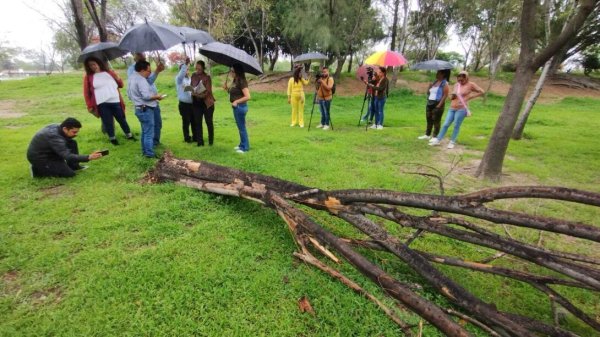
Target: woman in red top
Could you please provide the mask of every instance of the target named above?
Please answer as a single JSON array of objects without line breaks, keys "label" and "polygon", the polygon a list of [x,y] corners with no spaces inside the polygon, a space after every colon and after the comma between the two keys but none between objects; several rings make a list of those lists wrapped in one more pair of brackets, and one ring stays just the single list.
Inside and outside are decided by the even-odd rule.
[{"label": "woman in red top", "polygon": [[125,117],[125,106],[121,95],[119,89],[123,87],[123,81],[114,71],[107,68],[104,62],[95,57],[88,57],[84,63],[85,73],[83,84],[83,90],[86,103],[89,112],[100,118],[112,144],[117,145],[119,144],[115,136],[113,118],[117,120],[126,136],[130,140],[135,140]]}]

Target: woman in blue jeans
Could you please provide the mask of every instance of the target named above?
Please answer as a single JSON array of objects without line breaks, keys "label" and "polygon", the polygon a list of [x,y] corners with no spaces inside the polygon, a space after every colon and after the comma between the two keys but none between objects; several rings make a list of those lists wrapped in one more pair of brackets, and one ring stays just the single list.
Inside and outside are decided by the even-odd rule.
[{"label": "woman in blue jeans", "polygon": [[247,130],[245,121],[248,110],[247,101],[251,99],[251,98],[247,82],[243,68],[240,64],[234,64],[230,70],[233,80],[230,89],[227,85],[227,79],[225,82],[223,88],[229,92],[231,105],[232,105],[234,117],[239,131],[240,139],[240,144],[233,149],[239,153],[244,153],[250,150]]},{"label": "woman in blue jeans", "polygon": [[455,145],[460,129],[461,125],[465,118],[471,115],[469,111],[468,104],[467,102],[484,94],[484,90],[474,83],[469,81],[467,71],[462,71],[457,74],[457,83],[454,88],[451,98],[451,106],[446,117],[446,119],[438,135],[429,141],[429,145],[434,146],[440,145],[441,140],[442,140],[451,124],[454,123],[454,127],[450,141],[447,146],[448,149],[453,149]]}]

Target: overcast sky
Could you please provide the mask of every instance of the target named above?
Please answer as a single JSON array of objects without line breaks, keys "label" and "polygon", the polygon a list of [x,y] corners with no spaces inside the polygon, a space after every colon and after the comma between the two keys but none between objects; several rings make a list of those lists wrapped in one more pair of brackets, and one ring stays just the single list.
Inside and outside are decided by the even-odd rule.
[{"label": "overcast sky", "polygon": [[42,44],[48,44],[52,42],[53,32],[48,25],[46,20],[37,10],[51,17],[59,17],[61,12],[57,4],[52,0],[10,0],[10,5],[5,5],[0,13],[0,40],[9,42],[11,46],[15,47],[19,46],[31,49],[39,49]]}]

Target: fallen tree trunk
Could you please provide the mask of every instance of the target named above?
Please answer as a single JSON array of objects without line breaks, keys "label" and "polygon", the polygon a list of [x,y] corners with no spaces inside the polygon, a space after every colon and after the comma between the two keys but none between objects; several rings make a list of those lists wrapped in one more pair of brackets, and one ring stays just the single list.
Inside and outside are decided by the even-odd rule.
[{"label": "fallen tree trunk", "polygon": [[[471,336],[468,332],[448,315],[469,317],[478,326],[492,335],[509,336],[536,336],[541,333],[551,336],[577,336],[571,332],[535,319],[497,310],[495,304],[483,301],[461,286],[459,280],[453,280],[438,270],[433,263],[442,264],[493,274],[527,283],[562,306],[590,327],[600,332],[600,323],[550,286],[554,284],[580,288],[596,297],[600,287],[600,271],[596,267],[600,261],[595,257],[551,250],[497,234],[486,229],[473,221],[483,220],[489,225],[505,223],[590,240],[587,244],[596,245],[600,240],[600,228],[587,224],[489,208],[483,204],[499,199],[516,198],[536,198],[560,200],[600,207],[600,194],[557,187],[516,187],[491,189],[460,196],[439,196],[379,190],[361,190],[325,191],[268,176],[243,171],[208,163],[174,158],[167,152],[148,176],[152,182],[170,181],[207,192],[250,199],[274,209],[286,222],[299,249],[295,256],[310,264],[317,267],[375,303],[409,336],[411,328],[395,316],[391,310],[333,268],[316,259],[305,246],[312,245],[325,256],[337,262],[334,253],[340,254],[359,271],[382,288],[384,292],[449,336]],[[552,271],[553,275],[539,274],[528,271],[471,262],[466,259],[446,257],[412,249],[366,215],[373,216],[422,232],[427,232],[495,250],[505,255],[519,258],[523,264],[532,263]],[[383,269],[351,248],[358,243],[362,247],[387,251],[399,258],[422,277],[425,282],[462,311],[444,309],[415,292],[411,285],[398,281]],[[314,220],[296,204],[327,212],[346,221],[370,237],[372,241],[339,238]],[[408,207],[437,211],[429,217],[409,215],[392,206]],[[456,219],[451,214],[465,214],[474,220]],[[420,235],[413,235],[410,241],[418,239]],[[562,277],[554,276],[557,271]]]}]

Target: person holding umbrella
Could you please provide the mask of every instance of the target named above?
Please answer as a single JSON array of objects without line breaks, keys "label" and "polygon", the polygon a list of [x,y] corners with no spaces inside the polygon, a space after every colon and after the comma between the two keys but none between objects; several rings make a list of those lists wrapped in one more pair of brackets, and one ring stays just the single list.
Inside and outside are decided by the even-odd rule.
[{"label": "person holding umbrella", "polygon": [[[196,132],[193,121],[193,109],[191,92],[184,89],[190,85],[191,81],[188,72],[190,63],[190,59],[186,57],[185,63],[179,65],[179,71],[175,78],[176,88],[179,102],[178,107],[182,120],[182,129],[185,143],[191,143],[192,139],[196,140]],[[190,126],[192,133],[192,137],[190,137]]]},{"label": "person holding umbrella", "polygon": [[292,127],[299,123],[300,128],[304,128],[304,119],[303,121],[304,110],[305,96],[303,87],[309,84],[309,80],[302,76],[303,70],[303,65],[295,65],[293,76],[289,79],[288,84],[287,97],[288,95],[288,104],[291,104],[292,110],[292,117],[290,127]]},{"label": "person holding umbrella", "polygon": [[123,80],[112,70],[108,69],[105,63],[96,57],[90,56],[84,62],[85,74],[83,82],[83,86],[84,98],[89,112],[93,114],[97,117],[101,118],[104,129],[108,135],[110,142],[114,145],[119,145],[117,138],[116,140],[113,118],[117,120],[128,140],[135,140],[125,117],[125,104],[118,88],[123,88]]},{"label": "person holding umbrella", "polygon": [[130,99],[135,104],[135,113],[140,122],[142,130],[141,141],[142,149],[142,153],[145,157],[152,158],[156,157],[154,147],[159,144],[157,142],[156,130],[160,131],[160,127],[156,125],[156,120],[160,120],[160,112],[158,102],[163,99],[166,95],[159,95],[156,90],[155,86],[149,84],[147,79],[152,73],[150,64],[146,61],[138,61],[135,66],[135,72],[128,78],[128,87],[127,92]]},{"label": "person holding umbrella", "polygon": [[429,85],[428,92],[428,98],[426,106],[426,123],[427,121],[426,131],[424,135],[418,137],[418,139],[429,139],[437,137],[440,130],[440,123],[444,110],[445,102],[449,94],[449,87],[448,82],[450,74],[450,70],[448,69],[436,71],[436,80]]},{"label": "person holding umbrella", "polygon": [[[154,111],[153,109],[154,121],[153,144],[155,146],[160,144],[160,139],[162,127],[162,119],[160,106],[156,100],[156,105]],[[158,60],[157,64],[156,71],[149,74],[146,79],[151,88],[155,93],[158,92],[155,82],[160,72],[162,72],[165,68],[163,63]],[[137,63],[141,62],[150,63],[147,61],[144,53],[134,53],[134,59],[135,63],[131,65],[128,69],[128,79],[136,73],[137,73]]]},{"label": "person holding umbrella", "polygon": [[228,87],[226,79],[223,87],[229,94],[235,120],[239,131],[240,139],[240,144],[233,149],[239,153],[244,153],[250,150],[248,135],[245,122],[246,115],[248,111],[248,107],[247,103],[251,98],[247,82],[243,68],[240,64],[234,64],[229,71],[233,78],[231,87]]},{"label": "person holding umbrella", "polygon": [[373,93],[373,102],[375,114],[375,123],[371,127],[372,129],[383,130],[384,108],[388,93],[389,81],[386,75],[387,68],[380,66],[375,69],[376,84],[370,83],[366,80],[363,80],[365,84],[372,89]]}]

